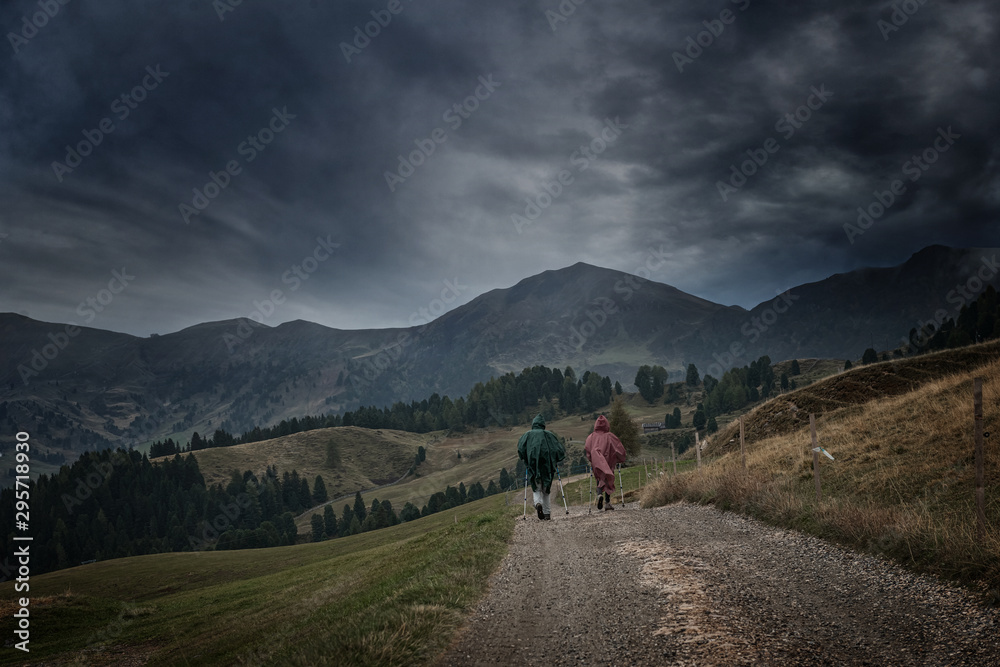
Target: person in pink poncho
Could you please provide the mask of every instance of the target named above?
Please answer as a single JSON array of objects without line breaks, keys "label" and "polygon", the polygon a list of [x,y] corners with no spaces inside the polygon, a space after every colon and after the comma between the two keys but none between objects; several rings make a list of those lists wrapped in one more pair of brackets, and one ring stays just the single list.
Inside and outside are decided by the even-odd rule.
[{"label": "person in pink poncho", "polygon": [[598,497],[597,506],[600,511],[605,505],[608,510],[613,509],[611,498],[615,490],[615,479],[614,470],[616,465],[625,461],[627,456],[624,447],[619,438],[610,432],[608,420],[602,415],[596,420],[593,433],[588,436],[585,445],[585,454],[591,464],[598,488]]}]

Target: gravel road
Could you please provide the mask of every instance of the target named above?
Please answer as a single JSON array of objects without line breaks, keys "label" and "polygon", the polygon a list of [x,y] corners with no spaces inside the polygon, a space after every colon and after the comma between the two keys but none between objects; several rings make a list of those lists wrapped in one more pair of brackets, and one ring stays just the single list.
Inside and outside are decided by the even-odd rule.
[{"label": "gravel road", "polygon": [[823,541],[706,507],[683,504],[640,510],[635,504],[589,515],[586,508],[572,507],[568,516],[553,503],[553,521],[519,520],[509,553],[492,578],[489,591],[440,662],[441,666],[491,665],[1000,665],[1000,611],[984,608],[972,594],[929,577],[914,575],[882,559],[845,550]]}]

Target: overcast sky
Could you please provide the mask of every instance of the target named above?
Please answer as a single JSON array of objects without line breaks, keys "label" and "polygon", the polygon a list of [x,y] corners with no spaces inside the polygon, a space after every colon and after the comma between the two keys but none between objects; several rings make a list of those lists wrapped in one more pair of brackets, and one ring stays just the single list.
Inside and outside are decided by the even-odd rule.
[{"label": "overcast sky", "polygon": [[[996,247],[1000,195],[997,3],[962,1],[890,2],[639,1],[488,2],[292,0],[231,6],[224,0],[70,1],[49,18],[36,0],[3,3],[0,96],[0,311],[142,335],[252,314],[260,303],[269,326],[300,318],[339,328],[402,326],[446,291],[450,308],[530,275],[582,261],[634,273],[649,261],[652,278],[713,301],[750,307],[789,287],[857,267],[896,265],[927,244]],[[846,230],[878,190],[887,210],[859,235]],[[264,302],[277,289],[282,299],[271,313]]]}]

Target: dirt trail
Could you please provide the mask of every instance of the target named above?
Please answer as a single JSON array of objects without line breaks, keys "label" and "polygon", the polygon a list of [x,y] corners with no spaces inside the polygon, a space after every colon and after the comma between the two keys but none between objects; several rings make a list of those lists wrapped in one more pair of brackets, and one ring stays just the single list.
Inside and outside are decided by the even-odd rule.
[{"label": "dirt trail", "polygon": [[615,511],[587,514],[587,508],[571,507],[569,516],[553,505],[553,521],[519,521],[510,551],[491,580],[490,591],[464,627],[456,643],[440,660],[440,666],[480,665],[1000,665],[1000,612],[983,608],[970,593],[907,572],[884,560],[847,551],[826,542],[705,507],[682,504],[647,510],[618,504]]}]

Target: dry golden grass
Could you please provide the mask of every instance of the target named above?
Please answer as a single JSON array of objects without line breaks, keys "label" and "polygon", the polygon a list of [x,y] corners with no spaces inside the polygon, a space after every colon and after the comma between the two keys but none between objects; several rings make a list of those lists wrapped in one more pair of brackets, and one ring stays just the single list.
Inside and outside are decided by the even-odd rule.
[{"label": "dry golden grass", "polygon": [[[412,465],[418,446],[429,446],[431,434],[417,434],[386,429],[367,429],[355,427],[337,427],[313,430],[268,440],[232,446],[201,450],[194,452],[207,485],[216,483],[227,484],[233,471],[243,472],[248,469],[260,476],[268,466],[276,466],[280,474],[296,470],[312,484],[316,475],[322,475],[331,497],[399,479]],[[331,466],[327,460],[327,444],[334,442],[339,453],[339,462]]]},{"label": "dry golden grass", "polygon": [[[1000,417],[1000,365],[995,344],[956,352],[962,359],[953,365],[959,372],[918,383],[914,376],[948,367],[948,353],[918,360],[915,368],[902,362],[868,367],[852,379],[849,372],[810,387],[811,394],[793,392],[772,401],[747,416],[747,471],[742,470],[738,426],[728,429],[710,448],[721,457],[701,470],[651,484],[641,497],[644,507],[684,499],[747,513],[772,523],[804,530],[852,547],[892,557],[916,568],[995,590],[1000,589],[1000,457],[995,434],[986,439],[985,456],[987,538],[982,541],[976,539],[972,377],[984,377],[984,431],[995,431]],[[816,504],[808,413],[791,405],[819,401],[822,397],[824,412],[816,417],[819,443],[836,458],[834,462],[820,455],[823,500]],[[846,388],[863,383],[865,401],[853,401]],[[969,359],[984,352],[993,357],[975,369]],[[904,393],[897,391],[901,375],[914,389]],[[889,377],[888,388],[879,385],[879,377]]]}]

